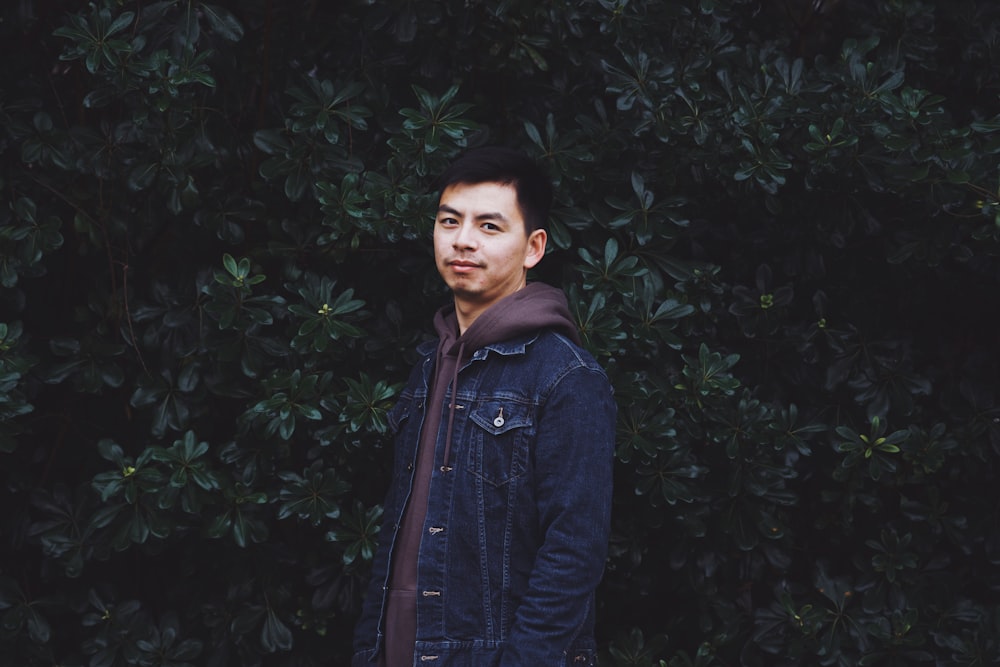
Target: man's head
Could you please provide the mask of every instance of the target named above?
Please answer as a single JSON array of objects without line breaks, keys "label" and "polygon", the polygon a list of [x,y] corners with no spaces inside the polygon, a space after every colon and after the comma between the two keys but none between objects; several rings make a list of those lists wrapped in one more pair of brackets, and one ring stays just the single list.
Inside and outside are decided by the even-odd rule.
[{"label": "man's head", "polygon": [[551,196],[551,187],[539,168],[525,156],[504,149],[488,148],[466,153],[440,178],[441,188],[433,235],[435,259],[438,271],[453,293],[460,330],[464,331],[482,312],[501,299],[525,286],[527,272],[544,257],[547,237],[544,227]]},{"label": "man's head", "polygon": [[438,179],[439,196],[449,186],[460,183],[465,184],[496,183],[512,186],[517,194],[517,202],[524,220],[526,234],[538,229],[545,229],[552,200],[552,186],[550,180],[536,162],[522,153],[502,147],[483,147],[468,151],[459,157]]}]

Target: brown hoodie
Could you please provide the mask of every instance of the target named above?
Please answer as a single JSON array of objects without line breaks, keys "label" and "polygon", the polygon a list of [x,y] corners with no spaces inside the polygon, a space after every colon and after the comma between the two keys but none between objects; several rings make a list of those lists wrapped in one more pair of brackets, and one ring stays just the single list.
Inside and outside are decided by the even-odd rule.
[{"label": "brown hoodie", "polygon": [[[565,296],[561,290],[542,283],[532,283],[502,299],[482,313],[461,336],[453,304],[442,308],[435,314],[434,327],[440,336],[424,421],[418,445],[411,493],[400,525],[392,558],[385,622],[385,647],[379,664],[383,667],[412,667],[416,635],[417,560],[426,512],[436,444],[445,410],[445,396],[449,387],[456,387],[461,366],[477,350],[485,346],[543,330],[555,331],[580,344],[577,328],[570,315]],[[442,469],[449,470],[454,404],[448,407],[444,451],[441,463]]]}]

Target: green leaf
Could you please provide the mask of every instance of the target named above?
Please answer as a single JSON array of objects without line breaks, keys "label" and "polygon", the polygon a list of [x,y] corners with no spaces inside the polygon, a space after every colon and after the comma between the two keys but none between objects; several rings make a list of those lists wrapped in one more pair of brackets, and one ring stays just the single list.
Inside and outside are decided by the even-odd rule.
[{"label": "green leaf", "polygon": [[114,20],[104,33],[103,37],[104,39],[124,30],[132,24],[135,18],[135,13],[130,11],[125,11]]},{"label": "green leaf", "polygon": [[217,33],[225,39],[235,43],[244,37],[244,29],[240,23],[231,12],[219,6],[206,3],[201,3],[201,7],[202,11],[213,31]]},{"label": "green leaf", "polygon": [[278,617],[270,607],[265,616],[265,621],[261,633],[261,643],[265,650],[272,653],[279,651],[290,651],[293,646],[293,637],[290,630]]}]

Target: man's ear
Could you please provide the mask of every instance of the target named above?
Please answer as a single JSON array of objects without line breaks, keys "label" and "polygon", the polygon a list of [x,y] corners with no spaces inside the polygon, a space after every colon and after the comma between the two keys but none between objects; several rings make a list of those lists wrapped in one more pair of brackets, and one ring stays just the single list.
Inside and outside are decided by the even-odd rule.
[{"label": "man's ear", "polygon": [[531,232],[528,237],[524,266],[525,269],[530,269],[539,263],[544,256],[547,242],[547,232],[543,229],[536,229]]}]

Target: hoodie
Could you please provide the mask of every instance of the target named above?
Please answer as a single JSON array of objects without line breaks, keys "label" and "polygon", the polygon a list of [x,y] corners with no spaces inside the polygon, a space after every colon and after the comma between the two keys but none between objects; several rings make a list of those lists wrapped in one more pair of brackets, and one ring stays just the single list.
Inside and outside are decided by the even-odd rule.
[{"label": "hoodie", "polygon": [[385,614],[385,647],[379,664],[383,667],[410,667],[413,662],[416,622],[417,561],[426,511],[437,440],[442,419],[447,419],[444,452],[440,464],[443,472],[450,471],[451,440],[455,408],[454,401],[445,407],[445,397],[449,387],[457,387],[459,371],[474,352],[488,345],[544,330],[560,333],[579,345],[581,341],[562,290],[541,283],[532,283],[497,302],[485,311],[460,335],[454,304],[440,309],[434,317],[434,326],[439,338],[425,417],[418,445],[410,496],[404,512],[392,558],[389,589]]}]

